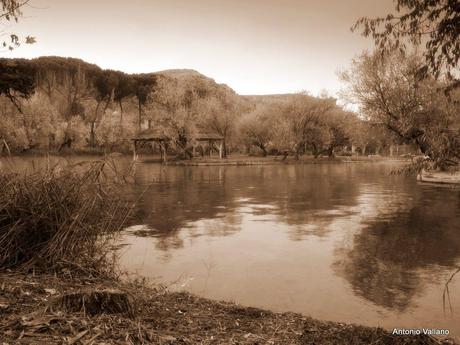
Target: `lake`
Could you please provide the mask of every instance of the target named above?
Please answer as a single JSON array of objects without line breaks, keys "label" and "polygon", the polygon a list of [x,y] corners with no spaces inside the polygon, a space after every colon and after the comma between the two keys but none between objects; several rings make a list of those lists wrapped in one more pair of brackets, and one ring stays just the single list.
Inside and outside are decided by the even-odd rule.
[{"label": "lake", "polygon": [[[460,272],[449,284],[449,295],[445,294],[445,284],[460,264],[460,189],[418,183],[413,176],[390,174],[401,167],[401,163],[343,163],[286,165],[183,167],[144,163],[135,165],[133,193],[139,200],[132,223],[126,230],[121,257],[122,268],[168,286],[172,290],[186,290],[204,297],[274,310],[298,312],[319,319],[356,323],[372,326],[450,329],[450,335],[460,336]],[[31,158],[16,159],[16,165],[31,166]],[[129,158],[117,158],[117,165],[127,167]]]}]

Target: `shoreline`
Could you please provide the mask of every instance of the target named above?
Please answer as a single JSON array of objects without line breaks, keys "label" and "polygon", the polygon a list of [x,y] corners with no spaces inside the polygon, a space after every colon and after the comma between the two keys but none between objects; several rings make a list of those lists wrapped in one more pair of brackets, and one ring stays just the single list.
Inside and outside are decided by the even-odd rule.
[{"label": "shoreline", "polygon": [[[109,278],[76,277],[67,272],[62,276],[47,274],[30,274],[0,271],[0,332],[4,344],[207,344],[297,344],[302,345],[325,344],[418,344],[422,345],[455,344],[454,340],[444,340],[427,335],[395,335],[388,330],[357,325],[317,320],[297,313],[277,313],[266,310],[202,298],[186,292],[170,292],[157,286],[148,286],[145,281],[129,281],[123,282],[119,279]],[[61,296],[77,291],[120,291],[128,295],[133,304],[133,315],[106,312],[90,316],[81,311],[70,311],[60,308],[57,302]]]},{"label": "shoreline", "polygon": [[[368,156],[347,156],[321,157],[315,158],[309,155],[301,156],[298,160],[292,157],[283,160],[281,156],[251,156],[235,154],[223,159],[205,157],[196,157],[191,160],[180,160],[172,157],[163,165],[170,166],[238,166],[261,165],[281,165],[286,164],[290,165],[301,164],[320,164],[343,163],[367,163],[390,162],[399,162],[403,163],[411,161],[407,157],[370,155]],[[59,153],[55,152],[34,151],[20,154],[0,155],[0,159],[16,158],[44,157],[48,156],[53,157],[61,157],[65,158],[72,157],[83,157],[87,156],[100,157],[122,157],[131,158],[133,154],[129,153],[113,152],[106,154],[102,152],[84,151],[72,151]],[[155,163],[162,164],[160,155],[144,154],[140,154],[135,163]]]},{"label": "shoreline", "polygon": [[[310,164],[322,164],[345,163],[365,163],[388,162],[409,162],[408,159],[391,157],[363,157],[339,156],[331,158],[327,157],[315,158],[306,155],[298,160],[291,158],[284,160],[272,157],[261,159],[254,159],[251,157],[240,159],[234,159],[230,158],[222,160],[212,160],[206,159],[202,160],[180,161],[172,161],[166,165],[183,166],[235,166],[258,165],[280,165],[287,164],[291,165]],[[143,162],[148,163],[148,160]]]}]

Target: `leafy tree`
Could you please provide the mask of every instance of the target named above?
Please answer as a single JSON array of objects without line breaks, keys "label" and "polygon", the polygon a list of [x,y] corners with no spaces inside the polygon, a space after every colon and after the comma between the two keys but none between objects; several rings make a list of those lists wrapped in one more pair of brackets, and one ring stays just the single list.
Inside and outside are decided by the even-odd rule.
[{"label": "leafy tree", "polygon": [[[310,145],[314,148],[313,152],[315,157],[322,153],[326,153],[330,157],[334,157],[334,150],[337,148],[347,146],[350,142],[347,123],[352,120],[351,119],[353,115],[344,111],[339,107],[336,106],[324,114],[320,120],[318,128],[329,132],[322,135],[323,138],[328,137],[328,141],[323,142],[319,139],[315,142],[314,140],[310,140]],[[318,150],[318,145],[323,149]]]},{"label": "leafy tree", "polygon": [[118,79],[118,83],[114,91],[114,100],[118,103],[120,110],[120,120],[119,124],[120,132],[120,136],[123,137],[123,100],[132,96],[134,96],[135,92],[135,83],[132,77],[122,72],[115,72]]},{"label": "leafy tree", "polygon": [[134,93],[137,100],[138,110],[138,130],[141,131],[142,119],[142,107],[146,105],[149,97],[153,93],[153,89],[155,86],[157,81],[155,75],[149,74],[134,75],[135,84],[134,82]]},{"label": "leafy tree", "polygon": [[35,68],[24,60],[14,60],[0,59],[0,94],[5,96],[12,102],[19,112],[21,112],[20,102],[19,98],[28,98],[34,92],[36,83],[34,78]]},{"label": "leafy tree", "polygon": [[93,81],[92,90],[93,88],[93,95],[96,101],[96,105],[92,114],[93,115],[87,114],[86,119],[90,126],[90,133],[88,143],[90,147],[95,147],[97,142],[96,133],[96,125],[102,116],[99,111],[101,104],[105,103],[103,110],[103,114],[107,109],[114,96],[115,90],[118,84],[118,78],[115,72],[110,70],[106,71],[101,70],[96,72]]},{"label": "leafy tree", "polygon": [[235,133],[238,120],[246,106],[239,96],[231,89],[225,86],[216,87],[214,86],[208,93],[206,97],[201,99],[200,112],[202,113],[199,122],[199,126],[206,131],[217,134],[223,137],[223,157],[227,158],[228,144],[230,139]]},{"label": "leafy tree", "polygon": [[29,64],[24,60],[12,60],[0,59],[0,96],[5,96],[14,106],[20,114],[27,141],[26,147],[30,147],[32,142],[31,136],[28,130],[27,121],[26,117],[22,110],[21,103],[21,98],[26,99],[30,97],[35,91],[34,67]]},{"label": "leafy tree", "polygon": [[325,122],[325,114],[336,107],[335,99],[329,98],[316,98],[304,93],[300,93],[292,96],[280,105],[279,113],[281,115],[276,126],[283,129],[276,134],[274,138],[277,145],[283,147],[282,149],[285,153],[285,158],[290,152],[298,159],[301,154],[305,153],[306,149],[312,148],[316,153],[317,157],[322,152],[324,144],[331,140],[329,130]]},{"label": "leafy tree", "polygon": [[240,139],[248,146],[246,147],[254,146],[260,149],[264,157],[267,156],[270,143],[272,141],[274,128],[273,123],[273,116],[269,111],[273,108],[268,105],[259,105],[251,112],[243,117],[239,124]]},{"label": "leafy tree", "polygon": [[155,121],[158,129],[165,133],[165,135],[171,138],[180,156],[185,156],[191,159],[192,155],[187,149],[188,142],[193,139],[197,129],[197,120],[196,103],[197,95],[193,88],[193,83],[189,81],[180,81],[175,78],[168,76],[159,76],[157,80],[157,86],[149,100],[147,106],[153,115],[151,119]]},{"label": "leafy tree", "polygon": [[360,18],[353,27],[352,31],[361,28],[364,36],[373,38],[380,52],[389,52],[397,48],[405,49],[408,43],[418,45],[425,42],[424,56],[426,62],[420,66],[420,71],[424,74],[430,70],[436,78],[444,71],[452,79],[456,79],[451,87],[460,86],[460,81],[455,73],[458,72],[458,64],[460,56],[460,2],[455,0],[395,0],[397,14],[391,13],[384,17],[374,18]]}]

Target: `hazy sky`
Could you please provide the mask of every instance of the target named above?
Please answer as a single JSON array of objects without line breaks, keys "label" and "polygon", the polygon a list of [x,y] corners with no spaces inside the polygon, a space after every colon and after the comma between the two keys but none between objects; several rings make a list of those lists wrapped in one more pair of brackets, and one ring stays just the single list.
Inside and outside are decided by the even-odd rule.
[{"label": "hazy sky", "polygon": [[3,56],[30,58],[45,55],[53,55],[77,57],[105,68],[117,69],[127,72],[150,72],[175,68],[187,68],[194,69],[222,83],[226,83],[241,94],[285,93],[306,90],[316,94],[325,89],[335,93],[340,86],[335,72],[346,67],[354,56],[364,50],[372,47],[372,42],[356,33],[351,33],[350,28],[358,17],[384,15],[392,9],[393,0],[162,0],[31,0],[32,8],[28,7],[24,9],[25,18],[18,24],[11,25],[10,30],[26,35],[36,36],[38,41],[35,45],[21,47],[12,53],[2,53]]}]

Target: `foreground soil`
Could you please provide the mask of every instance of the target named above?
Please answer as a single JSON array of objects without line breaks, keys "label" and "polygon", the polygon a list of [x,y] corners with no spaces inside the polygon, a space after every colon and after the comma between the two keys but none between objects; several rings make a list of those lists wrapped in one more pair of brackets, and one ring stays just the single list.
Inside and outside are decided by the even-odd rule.
[{"label": "foreground soil", "polygon": [[[187,293],[171,293],[162,288],[149,287],[146,282],[123,282],[114,279],[78,278],[74,277],[68,272],[62,276],[25,274],[12,272],[0,272],[0,345],[15,344],[178,344],[297,344],[305,345],[322,344],[375,344],[455,344],[452,340],[440,340],[426,336],[395,336],[382,329],[337,323],[319,321],[294,313],[275,313],[264,310],[239,306],[234,304],[207,300]],[[62,297],[81,292],[90,293],[96,291],[116,291],[127,295],[132,304],[132,309],[125,313],[115,312],[107,305],[111,301],[106,301],[101,304],[104,310],[99,311],[88,308],[71,311],[62,306]]]}]

